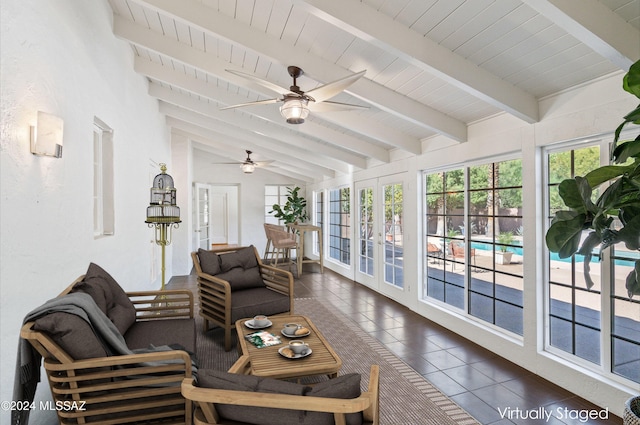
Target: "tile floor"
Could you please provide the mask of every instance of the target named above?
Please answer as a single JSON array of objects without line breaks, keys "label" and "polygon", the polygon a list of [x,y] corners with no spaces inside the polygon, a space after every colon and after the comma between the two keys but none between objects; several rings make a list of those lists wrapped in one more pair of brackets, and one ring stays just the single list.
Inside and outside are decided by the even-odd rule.
[{"label": "tile floor", "polygon": [[[325,273],[321,274],[310,266],[295,283],[295,294],[296,298],[313,297],[324,299],[330,305],[344,313],[382,343],[483,424],[607,424],[621,424],[622,420],[609,412],[608,420],[586,420],[576,417],[577,411],[592,410],[600,411],[600,408],[469,341],[426,319],[403,306],[363,286],[325,269]],[[517,408],[524,410],[539,409],[541,405],[553,414],[549,420],[523,419],[513,412],[511,418],[502,417],[498,409]],[[185,279],[176,277],[171,280],[170,285],[178,286],[196,284],[192,275]]]}]

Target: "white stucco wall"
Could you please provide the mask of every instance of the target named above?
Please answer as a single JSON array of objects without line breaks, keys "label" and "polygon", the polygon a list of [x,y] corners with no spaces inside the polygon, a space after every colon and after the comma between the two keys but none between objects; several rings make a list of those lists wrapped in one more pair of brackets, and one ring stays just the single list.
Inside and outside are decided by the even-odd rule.
[{"label": "white stucco wall", "polygon": [[[113,36],[111,26],[112,12],[105,1],[55,0],[3,0],[1,4],[0,64],[1,110],[0,192],[1,224],[0,248],[1,400],[11,400],[19,330],[25,313],[55,296],[86,270],[90,261],[102,265],[127,290],[156,288],[158,282],[151,282],[151,264],[150,231],[144,222],[149,199],[150,161],[171,163],[169,136],[155,101],[148,96],[146,80],[133,72],[133,54],[130,47]],[[93,173],[92,138],[94,115],[114,129],[115,236],[97,239],[93,235],[92,177]],[[33,156],[29,150],[29,125],[34,123],[38,110],[55,114],[64,120],[64,146],[62,159]],[[53,412],[34,411],[31,424],[52,423]],[[46,378],[40,385],[40,394],[49,392]],[[8,422],[8,412],[2,412],[0,423]]]}]

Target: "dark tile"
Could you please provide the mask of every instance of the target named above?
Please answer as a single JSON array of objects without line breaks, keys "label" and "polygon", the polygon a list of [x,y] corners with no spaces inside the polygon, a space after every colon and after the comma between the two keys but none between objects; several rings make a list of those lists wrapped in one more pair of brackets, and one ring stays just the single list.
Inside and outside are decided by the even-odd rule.
[{"label": "dark tile", "polygon": [[531,374],[526,376],[503,382],[504,386],[536,406],[542,406],[570,398],[574,395],[566,390],[536,375]]},{"label": "dark tile", "polygon": [[448,396],[452,396],[466,392],[466,389],[442,372],[438,371],[438,372],[429,373],[423,376],[437,388],[443,393]]},{"label": "dark tile", "polygon": [[525,376],[532,374],[529,371],[499,357],[495,357],[488,360],[473,363],[472,366],[499,383]]},{"label": "dark tile", "polygon": [[[473,412],[473,417],[482,424],[498,424],[504,420],[496,409],[490,406],[471,392],[466,392],[449,397],[461,407],[468,412]],[[512,423],[506,420],[505,424]]]},{"label": "dark tile", "polygon": [[464,362],[455,356],[449,353],[445,350],[440,350],[438,351],[430,352],[422,355],[425,359],[441,370],[444,370],[464,365]]},{"label": "dark tile", "polygon": [[446,374],[468,390],[475,390],[495,384],[493,380],[468,364],[463,365],[445,370],[444,373]]}]

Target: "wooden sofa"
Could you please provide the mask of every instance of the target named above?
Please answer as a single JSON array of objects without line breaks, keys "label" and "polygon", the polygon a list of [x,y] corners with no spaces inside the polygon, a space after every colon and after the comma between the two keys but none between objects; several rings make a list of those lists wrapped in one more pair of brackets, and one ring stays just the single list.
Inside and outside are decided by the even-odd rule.
[{"label": "wooden sofa", "polygon": [[204,332],[208,331],[210,322],[224,328],[225,336],[225,351],[231,350],[231,333],[238,319],[262,314],[267,315],[292,314],[294,306],[294,285],[293,276],[290,272],[263,264],[254,245],[249,247],[229,248],[207,251],[201,249],[191,254],[197,275],[200,315],[204,320]]},{"label": "wooden sofa", "polygon": [[[196,337],[192,293],[188,290],[126,292],[110,287],[115,283],[109,275],[101,276],[103,271],[92,264],[87,272],[63,291],[55,300],[77,291],[89,293],[101,308],[105,307],[110,318],[124,337],[128,347],[137,353],[122,355],[110,355],[96,336],[90,325],[77,315],[57,311],[27,322],[22,326],[20,335],[42,356],[54,402],[64,408],[57,410],[59,424],[114,424],[145,423],[192,424],[191,402],[180,394],[180,385],[183,379],[192,379],[192,360],[188,351],[195,352]],[[167,351],[136,352],[151,345],[158,346],[178,343],[179,349],[164,348]]]},{"label": "wooden sofa", "polygon": [[[220,389],[238,386],[236,382],[227,383],[219,388],[206,388],[202,381],[200,386],[195,385],[193,379],[185,378],[182,384],[182,392],[185,398],[192,400],[195,404],[194,425],[227,424],[231,425],[284,423],[291,424],[297,423],[315,425],[329,424],[344,425],[350,424],[379,425],[379,365],[371,365],[367,391],[360,392],[360,379],[353,380],[355,374],[345,375],[315,386],[317,396],[309,388],[302,385],[279,381],[267,378],[261,378],[260,387],[265,387],[265,392],[255,391],[241,391],[230,389]],[[358,396],[354,398],[339,398],[331,388],[335,381],[337,387],[344,387],[346,380],[356,383]],[[242,358],[229,370],[230,376],[248,369],[242,365]],[[225,417],[225,413],[229,415],[239,415],[253,419],[249,422],[240,422],[234,417]],[[305,395],[292,395],[297,392],[295,385],[299,386]],[[323,415],[309,412],[327,413]]]}]

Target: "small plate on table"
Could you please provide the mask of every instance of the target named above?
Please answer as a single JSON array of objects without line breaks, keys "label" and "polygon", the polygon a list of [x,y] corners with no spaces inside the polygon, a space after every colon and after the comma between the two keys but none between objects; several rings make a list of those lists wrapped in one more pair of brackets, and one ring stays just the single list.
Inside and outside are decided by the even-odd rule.
[{"label": "small plate on table", "polygon": [[269,327],[272,326],[272,322],[269,320],[267,320],[267,324],[266,325],[258,326],[254,325],[254,321],[255,320],[251,319],[246,321],[245,320],[244,325],[247,327],[251,329],[264,329]]},{"label": "small plate on table", "polygon": [[279,354],[288,359],[298,359],[306,357],[312,354],[312,349],[308,347],[307,348],[305,352],[300,354],[295,354],[291,357],[288,356],[283,353],[283,350],[290,347],[286,346],[282,347],[278,350]]},{"label": "small plate on table", "polygon": [[307,330],[307,332],[303,334],[293,334],[293,335],[285,333],[283,328],[281,331],[281,333],[282,335],[288,338],[301,338],[310,335],[310,330]]}]

